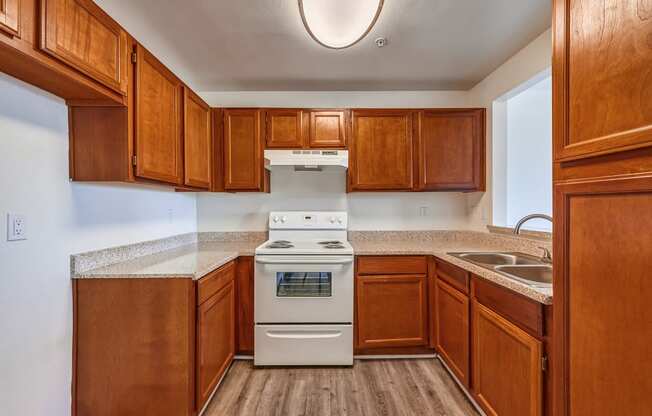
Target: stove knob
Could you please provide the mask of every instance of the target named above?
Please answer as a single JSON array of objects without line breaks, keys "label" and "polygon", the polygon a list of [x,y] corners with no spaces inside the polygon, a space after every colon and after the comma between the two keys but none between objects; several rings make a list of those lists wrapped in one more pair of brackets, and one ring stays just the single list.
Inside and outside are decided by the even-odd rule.
[{"label": "stove knob", "polygon": [[287,217],[285,216],[284,215],[281,219],[281,223],[285,223],[287,221]]},{"label": "stove knob", "polygon": [[335,217],[330,217],[329,221],[330,221],[331,224],[334,224],[336,221]]},{"label": "stove knob", "polygon": [[343,224],[343,222],[342,218],[338,218],[337,220],[338,224],[341,224],[339,225]]},{"label": "stove knob", "polygon": [[279,219],[279,218],[278,216],[274,216],[272,220],[273,220],[274,223],[278,223]]}]

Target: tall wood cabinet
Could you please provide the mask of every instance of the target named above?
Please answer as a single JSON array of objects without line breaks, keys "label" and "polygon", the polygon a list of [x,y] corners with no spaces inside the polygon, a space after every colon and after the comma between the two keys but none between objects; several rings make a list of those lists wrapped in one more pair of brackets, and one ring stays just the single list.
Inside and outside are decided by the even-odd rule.
[{"label": "tall wood cabinet", "polygon": [[351,190],[412,190],[414,182],[414,162],[413,112],[409,110],[352,110],[352,140],[350,146],[349,173]]},{"label": "tall wood cabinet", "polygon": [[485,109],[432,109],[419,111],[418,120],[417,149],[417,189],[432,191],[462,190],[471,191],[483,191],[485,186],[484,181],[485,152],[484,148],[485,138]]},{"label": "tall wood cabinet", "polygon": [[649,70],[652,65],[652,5],[644,1],[597,2],[576,0],[555,0],[553,10],[553,115],[554,197],[554,288],[555,298],[554,321],[554,385],[555,415],[566,416],[591,414],[597,416],[618,414],[646,415],[652,412],[649,396],[652,391],[652,362],[649,358],[652,327],[649,311],[652,288],[648,273],[651,269],[652,223],[652,93]]},{"label": "tall wood cabinet", "polygon": [[127,93],[128,62],[129,56],[126,32],[121,27],[93,2],[89,0],[41,0],[41,49],[55,58],[60,60],[119,93],[123,94]]},{"label": "tall wood cabinet", "polygon": [[19,32],[20,18],[19,19],[20,7],[20,0],[0,0],[0,32],[4,32],[12,36],[18,36]]}]

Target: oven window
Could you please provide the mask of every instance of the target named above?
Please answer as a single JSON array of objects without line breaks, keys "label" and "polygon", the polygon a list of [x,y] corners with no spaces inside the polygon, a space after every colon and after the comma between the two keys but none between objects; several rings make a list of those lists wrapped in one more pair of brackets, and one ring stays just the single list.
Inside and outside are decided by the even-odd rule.
[{"label": "oven window", "polygon": [[276,292],[277,297],[331,297],[332,291],[332,272],[276,272]]}]

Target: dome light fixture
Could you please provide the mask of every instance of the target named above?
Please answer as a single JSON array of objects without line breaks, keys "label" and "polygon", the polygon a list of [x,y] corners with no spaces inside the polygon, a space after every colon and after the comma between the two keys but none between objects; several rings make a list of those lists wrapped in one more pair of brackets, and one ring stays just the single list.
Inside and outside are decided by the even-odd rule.
[{"label": "dome light fixture", "polygon": [[305,28],[311,37],[319,44],[330,49],[343,49],[353,46],[365,37],[371,30],[378,19],[385,0],[298,0],[300,15]]}]

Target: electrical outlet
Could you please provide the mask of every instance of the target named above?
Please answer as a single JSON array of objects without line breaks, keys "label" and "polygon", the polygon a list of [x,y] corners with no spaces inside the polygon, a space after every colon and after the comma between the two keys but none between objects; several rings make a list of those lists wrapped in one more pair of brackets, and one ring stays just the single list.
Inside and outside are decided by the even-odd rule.
[{"label": "electrical outlet", "polygon": [[26,231],[26,221],[24,216],[17,214],[7,214],[7,241],[27,240]]},{"label": "electrical outlet", "polygon": [[427,216],[428,212],[428,207],[426,206],[423,206],[419,207],[419,216],[423,217]]}]

